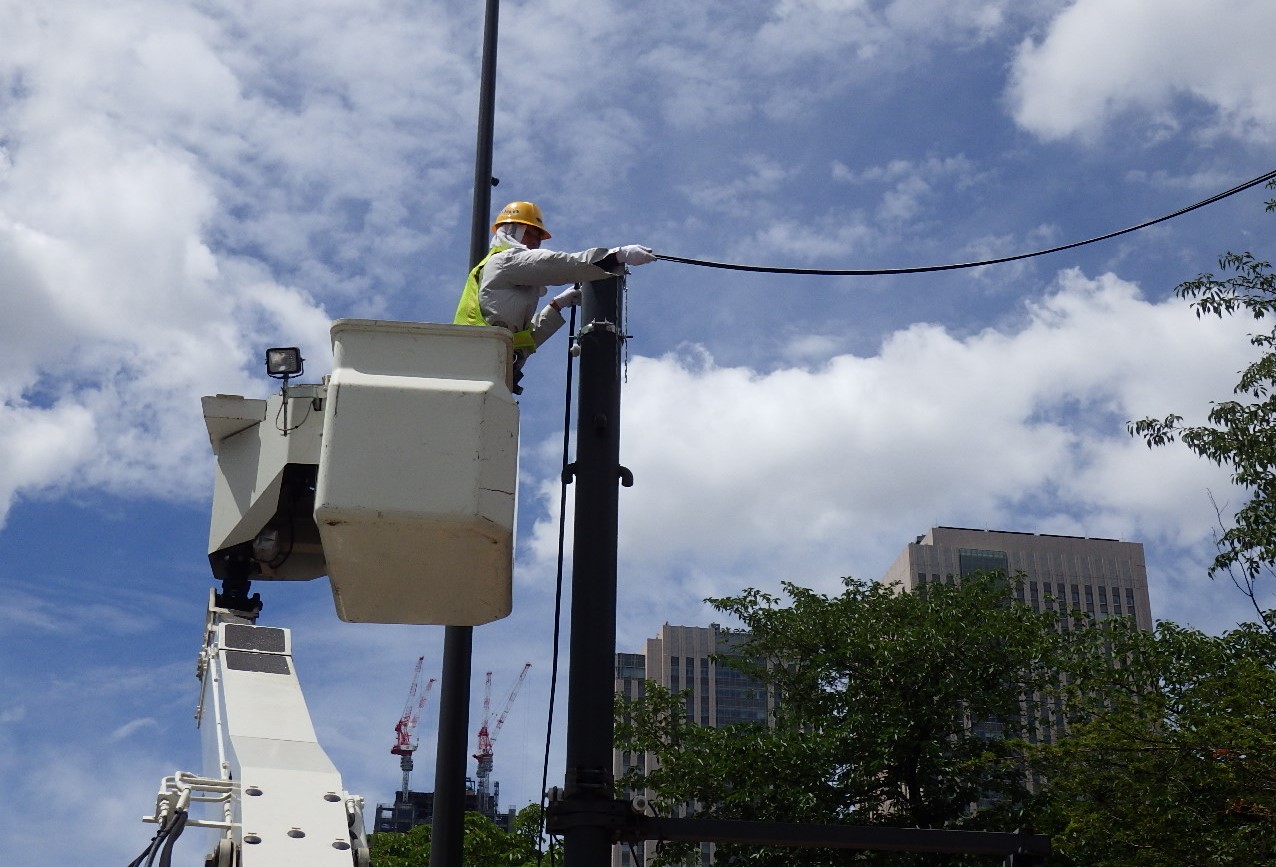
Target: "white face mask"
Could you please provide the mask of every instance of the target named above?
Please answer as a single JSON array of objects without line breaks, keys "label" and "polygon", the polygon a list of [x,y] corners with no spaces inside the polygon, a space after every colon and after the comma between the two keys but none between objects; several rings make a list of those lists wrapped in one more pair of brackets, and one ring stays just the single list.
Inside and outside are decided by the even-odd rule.
[{"label": "white face mask", "polygon": [[524,247],[523,238],[526,228],[525,224],[508,223],[499,225],[493,236],[492,246],[513,246]]}]

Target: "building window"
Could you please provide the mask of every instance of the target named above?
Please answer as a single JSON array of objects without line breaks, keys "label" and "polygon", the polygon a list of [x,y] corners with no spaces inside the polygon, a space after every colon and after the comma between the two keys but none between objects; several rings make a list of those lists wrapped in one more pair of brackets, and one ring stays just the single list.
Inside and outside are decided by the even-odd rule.
[{"label": "building window", "polygon": [[691,656],[685,659],[685,688],[688,692],[686,699],[686,714],[688,721],[694,722],[696,718],[694,699],[695,685],[696,681],[695,676],[695,661]]},{"label": "building window", "polygon": [[765,722],[768,718],[766,687],[727,665],[720,665],[717,669],[715,689],[716,715],[716,725],[721,726],[736,722]]},{"label": "building window", "polygon": [[999,572],[1004,575],[1009,575],[1008,556],[1006,552],[1002,551],[971,549],[958,549],[959,570],[961,577],[976,571]]},{"label": "building window", "polygon": [[701,725],[706,726],[710,725],[709,716],[709,660],[706,658],[700,658],[700,721]]},{"label": "building window", "polygon": [[617,677],[640,678],[645,677],[645,656],[641,654],[617,654]]}]

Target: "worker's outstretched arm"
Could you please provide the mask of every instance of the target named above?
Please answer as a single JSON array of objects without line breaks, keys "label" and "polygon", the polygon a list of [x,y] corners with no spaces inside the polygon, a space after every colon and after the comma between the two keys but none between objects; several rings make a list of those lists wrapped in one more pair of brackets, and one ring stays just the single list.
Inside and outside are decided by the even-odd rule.
[{"label": "worker's outstretched arm", "polygon": [[[547,250],[510,249],[492,258],[482,270],[480,295],[485,316],[492,325],[523,321],[529,316],[537,297],[545,293],[542,287],[594,281],[622,273],[626,265],[638,266],[655,260],[651,250],[636,244],[613,248],[596,248],[570,253]],[[568,297],[558,296],[558,304],[545,305],[531,317],[529,325],[534,342],[539,346],[563,325],[562,307],[571,305]]]},{"label": "worker's outstretched arm", "polygon": [[[484,288],[495,290],[519,286],[549,286],[596,280],[615,275],[621,266],[608,249],[592,248],[581,252],[568,253],[549,250],[511,249],[493,258],[484,268],[483,277]],[[602,262],[611,257],[611,268],[607,268]]]}]

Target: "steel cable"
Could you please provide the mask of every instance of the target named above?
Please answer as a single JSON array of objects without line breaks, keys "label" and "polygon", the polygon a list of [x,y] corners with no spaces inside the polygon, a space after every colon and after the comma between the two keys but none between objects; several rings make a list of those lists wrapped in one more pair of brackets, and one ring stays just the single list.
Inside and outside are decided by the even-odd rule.
[{"label": "steel cable", "polygon": [[572,305],[569,324],[563,438],[561,486],[557,562],[551,664],[551,674],[540,804],[541,809],[537,859],[538,866],[544,855],[543,845],[548,781],[548,768],[552,739],[554,709],[558,671],[565,553],[565,531],[572,409],[572,391],[574,364],[573,343],[576,333],[577,306]]},{"label": "steel cable", "polygon": [[1031,252],[996,258],[954,264],[872,269],[812,269],[733,264],[655,253],[657,259],[676,263],[731,270],[764,273],[827,276],[878,276],[912,274],[967,269],[1011,262],[1069,250],[1132,233],[1173,219],[1217,202],[1266,182],[1276,180],[1276,169],[1169,214],[1123,229],[1088,239]]}]

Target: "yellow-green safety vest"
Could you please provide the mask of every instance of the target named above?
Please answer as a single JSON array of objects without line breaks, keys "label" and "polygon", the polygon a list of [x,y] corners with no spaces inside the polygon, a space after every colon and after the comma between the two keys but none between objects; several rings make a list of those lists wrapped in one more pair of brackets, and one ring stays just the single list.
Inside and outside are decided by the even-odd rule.
[{"label": "yellow-green safety vest", "polygon": [[[494,246],[489,252],[469,273],[454,318],[454,324],[462,325],[489,326],[481,311],[478,282],[482,269],[493,256],[510,248],[506,246]],[[536,352],[536,344],[529,328],[513,333],[513,350],[531,353]]]}]

